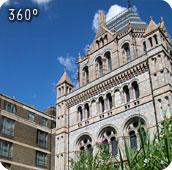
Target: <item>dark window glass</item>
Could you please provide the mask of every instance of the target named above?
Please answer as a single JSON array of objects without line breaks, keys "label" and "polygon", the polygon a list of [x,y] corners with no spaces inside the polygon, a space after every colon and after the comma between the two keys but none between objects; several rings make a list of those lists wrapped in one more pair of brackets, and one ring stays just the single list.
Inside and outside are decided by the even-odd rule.
[{"label": "dark window glass", "polygon": [[135,148],[137,148],[137,139],[134,131],[131,131],[129,135],[130,137],[130,145],[132,149]]},{"label": "dark window glass", "polygon": [[113,155],[117,155],[118,152],[117,147],[117,142],[115,138],[116,137],[112,137],[111,139],[112,147],[112,153]]},{"label": "dark window glass", "polygon": [[14,129],[15,121],[11,119],[4,117],[2,117],[2,119],[1,132],[10,136],[14,136]]},{"label": "dark window glass", "polygon": [[48,142],[48,134],[47,133],[40,130],[37,130],[37,142],[38,146],[43,147],[47,147],[47,142],[48,144],[47,140]]}]

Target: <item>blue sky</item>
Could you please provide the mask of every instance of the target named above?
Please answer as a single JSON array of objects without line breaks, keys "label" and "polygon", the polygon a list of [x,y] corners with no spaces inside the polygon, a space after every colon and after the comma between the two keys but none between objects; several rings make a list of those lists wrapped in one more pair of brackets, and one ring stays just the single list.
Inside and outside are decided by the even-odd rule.
[{"label": "blue sky", "polygon": [[[95,36],[95,32],[93,28],[93,19],[98,10],[103,10],[107,15],[109,8],[115,4],[123,7],[127,7],[127,0],[11,0],[9,4],[3,5],[0,9],[0,92],[16,99],[24,103],[33,105],[37,108],[43,111],[46,108],[50,106],[55,106],[56,100],[56,88],[55,86],[63,73],[65,67],[67,67],[69,76],[75,85],[76,83],[74,80],[77,68],[74,63],[77,61],[79,51],[84,56],[85,47],[89,44],[91,44]],[[167,29],[172,38],[172,10],[169,5],[161,0],[131,0],[131,5],[136,7],[139,15],[145,22],[149,23],[150,16],[152,16],[157,24],[160,22],[160,17],[163,16]],[[32,18],[31,22],[17,22],[19,21],[11,22],[8,19],[9,13],[8,8],[22,9],[29,8],[38,8],[39,12],[38,16]],[[47,1],[47,3],[40,3],[43,1]]]}]

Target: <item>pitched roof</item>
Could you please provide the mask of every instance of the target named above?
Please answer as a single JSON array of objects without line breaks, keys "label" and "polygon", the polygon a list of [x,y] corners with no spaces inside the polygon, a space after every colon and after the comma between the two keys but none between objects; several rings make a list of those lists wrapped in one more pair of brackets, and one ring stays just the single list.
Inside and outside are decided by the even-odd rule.
[{"label": "pitched roof", "polygon": [[58,86],[64,83],[66,83],[72,86],[73,88],[73,85],[69,77],[68,77],[66,69],[65,68],[64,73],[59,81],[56,86]]},{"label": "pitched roof", "polygon": [[154,22],[152,16],[150,19],[150,22],[145,32],[145,36],[149,35],[158,29],[158,25]]}]

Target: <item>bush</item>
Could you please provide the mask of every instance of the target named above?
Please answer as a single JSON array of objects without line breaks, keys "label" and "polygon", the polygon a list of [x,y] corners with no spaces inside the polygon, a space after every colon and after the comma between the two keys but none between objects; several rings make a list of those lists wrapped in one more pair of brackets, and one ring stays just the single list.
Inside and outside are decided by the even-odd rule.
[{"label": "bush", "polygon": [[96,143],[97,149],[98,147],[98,152],[97,152],[94,157],[89,151],[85,152],[80,152],[77,162],[72,159],[70,161],[70,168],[73,170],[162,170],[166,168],[170,163],[172,159],[172,120],[165,117],[163,122],[159,128],[160,134],[159,136],[155,135],[153,141],[150,141],[150,139],[148,133],[146,133],[146,139],[144,142],[141,127],[140,125],[140,140],[141,146],[140,150],[131,149],[128,144],[126,140],[124,140],[125,146],[125,150],[126,158],[125,162],[122,158],[121,152],[119,149],[119,154],[120,160],[117,160],[117,159],[113,154],[108,151],[109,150],[107,145],[105,144],[105,140],[103,139],[101,143]]}]

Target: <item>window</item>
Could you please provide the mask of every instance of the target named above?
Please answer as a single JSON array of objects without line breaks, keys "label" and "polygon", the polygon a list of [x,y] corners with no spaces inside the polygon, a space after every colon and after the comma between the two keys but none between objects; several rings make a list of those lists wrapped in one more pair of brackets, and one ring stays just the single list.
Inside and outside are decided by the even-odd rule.
[{"label": "window", "polygon": [[90,113],[89,106],[88,104],[85,104],[85,109],[87,116],[88,119],[90,117]]},{"label": "window", "polygon": [[156,34],[152,37],[154,37],[156,44],[158,44],[157,35]]},{"label": "window", "polygon": [[129,135],[130,137],[130,145],[132,149],[135,148],[137,148],[137,139],[136,135],[134,131],[131,131]]},{"label": "window", "polygon": [[42,126],[47,127],[48,125],[48,120],[46,118],[42,118]]},{"label": "window", "polygon": [[81,122],[83,119],[83,115],[82,108],[80,107],[78,108],[78,112],[80,119]]},{"label": "window", "polygon": [[146,54],[147,51],[146,42],[143,42],[143,49]]},{"label": "window", "polygon": [[110,109],[112,109],[112,98],[110,92],[108,95],[107,93],[107,97],[109,108]]},{"label": "window", "polygon": [[129,45],[130,44],[126,43],[121,47],[124,49],[126,56],[126,58],[127,62],[131,61],[131,58]]},{"label": "window", "polygon": [[16,106],[13,104],[6,101],[4,101],[4,110],[11,113],[15,113],[16,111]]},{"label": "window", "polygon": [[89,137],[91,136],[85,135],[81,137],[77,143],[78,143],[79,150],[83,152],[88,151],[91,153],[93,152],[92,143],[92,139]]},{"label": "window", "polygon": [[103,97],[100,97],[99,100],[100,107],[102,114],[105,110],[104,101]]},{"label": "window", "polygon": [[37,130],[37,145],[41,147],[47,147],[48,135],[47,133],[40,130]]},{"label": "window", "polygon": [[123,90],[125,94],[126,98],[126,102],[130,102],[130,93],[128,87],[129,86],[124,86]]},{"label": "window", "polygon": [[100,132],[100,136],[105,145],[108,147],[108,153],[107,153],[108,155],[110,151],[113,155],[117,155],[118,153],[118,143],[116,137],[116,130],[112,127],[107,127]]},{"label": "window", "polygon": [[89,83],[89,71],[88,66],[85,66],[83,69],[83,79],[84,83]]},{"label": "window", "polygon": [[152,37],[150,37],[149,40],[151,47],[153,47]]},{"label": "window", "polygon": [[28,116],[28,120],[32,121],[33,122],[34,122],[35,114],[31,112],[29,112]]},{"label": "window", "polygon": [[105,55],[106,59],[107,57],[108,65],[108,71],[110,72],[112,69],[112,65],[110,52],[106,52]]},{"label": "window", "polygon": [[144,143],[146,139],[146,135],[145,131],[146,127],[145,122],[142,118],[138,117],[136,117],[131,119],[130,119],[128,123],[127,130],[128,135],[129,137],[130,143],[130,147],[133,149],[137,149],[138,147],[142,147],[142,145],[139,139],[140,134],[142,134],[143,139]]},{"label": "window", "polygon": [[0,140],[0,155],[2,156],[11,158],[12,156],[12,143],[6,141]]},{"label": "window", "polygon": [[14,127],[15,121],[11,119],[4,117],[2,117],[2,119],[1,132],[10,136],[14,136]]},{"label": "window", "polygon": [[101,57],[98,57],[97,60],[99,72],[99,77],[103,76],[103,63]]},{"label": "window", "polygon": [[132,85],[133,88],[135,93],[135,97],[137,100],[140,96],[139,87],[137,83],[138,82],[133,82]]},{"label": "window", "polygon": [[47,154],[39,151],[36,151],[36,165],[44,167],[48,166],[47,165]]}]

